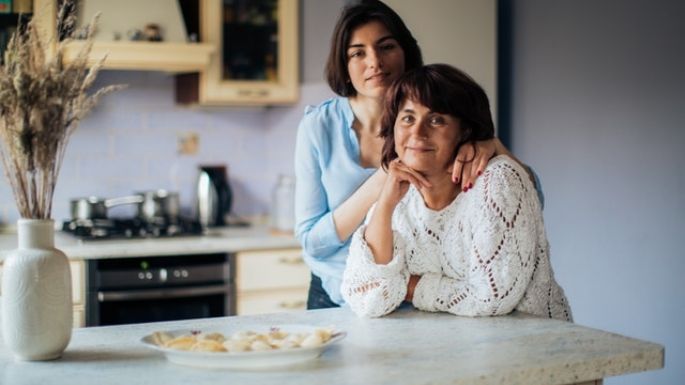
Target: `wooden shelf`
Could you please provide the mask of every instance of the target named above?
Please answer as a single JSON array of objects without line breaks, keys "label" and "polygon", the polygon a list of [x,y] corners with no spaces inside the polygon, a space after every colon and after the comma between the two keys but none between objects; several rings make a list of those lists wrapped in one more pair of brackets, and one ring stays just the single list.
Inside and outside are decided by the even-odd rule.
[{"label": "wooden shelf", "polygon": [[[216,48],[213,44],[201,43],[118,42],[95,42],[90,54],[90,60],[93,64],[105,55],[108,55],[102,69],[165,71],[173,73],[196,72],[205,70]],[[83,42],[73,42],[68,45],[66,52],[66,60],[74,59],[83,46]]]}]

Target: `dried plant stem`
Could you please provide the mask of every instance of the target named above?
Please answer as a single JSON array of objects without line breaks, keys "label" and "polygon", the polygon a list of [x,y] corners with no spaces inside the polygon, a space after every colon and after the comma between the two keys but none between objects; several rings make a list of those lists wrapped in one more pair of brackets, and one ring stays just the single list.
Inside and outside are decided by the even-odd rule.
[{"label": "dried plant stem", "polygon": [[88,90],[93,84],[105,58],[90,67],[88,63],[97,17],[85,28],[85,43],[73,61],[65,62],[66,45],[79,31],[75,31],[75,14],[68,12],[69,3],[65,1],[58,13],[56,36],[67,36],[64,40],[58,41],[55,55],[48,59],[44,49],[47,45],[43,43],[35,25],[31,21],[11,37],[6,50],[4,63],[0,68],[0,156],[5,174],[10,182],[20,215],[24,218],[46,219],[51,217],[52,199],[68,141],[80,121],[97,103],[101,96],[123,87],[119,86],[107,86],[89,95]]}]

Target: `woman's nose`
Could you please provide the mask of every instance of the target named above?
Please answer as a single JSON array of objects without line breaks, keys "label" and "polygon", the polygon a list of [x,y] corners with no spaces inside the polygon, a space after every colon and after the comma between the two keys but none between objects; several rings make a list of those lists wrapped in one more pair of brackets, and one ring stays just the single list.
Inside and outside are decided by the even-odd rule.
[{"label": "woman's nose", "polygon": [[428,127],[427,123],[420,119],[416,121],[416,123],[412,126],[411,131],[411,133],[416,136],[422,138],[426,138],[428,134]]},{"label": "woman's nose", "polygon": [[382,61],[382,57],[380,54],[377,49],[372,49],[368,55],[367,56],[367,64],[369,67],[378,68],[382,68],[383,63]]}]

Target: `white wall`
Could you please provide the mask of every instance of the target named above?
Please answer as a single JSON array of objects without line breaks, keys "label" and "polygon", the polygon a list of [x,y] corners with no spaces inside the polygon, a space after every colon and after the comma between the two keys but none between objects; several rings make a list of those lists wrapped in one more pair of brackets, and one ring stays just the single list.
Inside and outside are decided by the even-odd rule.
[{"label": "white wall", "polygon": [[497,82],[496,75],[497,66],[496,13],[496,0],[383,0],[400,15],[418,42],[426,64],[437,63],[445,63],[453,65],[463,70],[473,77],[485,90],[489,98],[494,116],[497,112]]},{"label": "white wall", "polygon": [[513,151],[536,169],[542,179],[546,197],[545,218],[552,249],[552,260],[558,279],[566,291],[578,323],[665,344],[665,370],[608,379],[607,384],[685,384],[685,302],[682,285],[685,268],[685,168],[685,3],[681,0],[578,0],[516,0],[511,2],[513,9],[512,133]]}]

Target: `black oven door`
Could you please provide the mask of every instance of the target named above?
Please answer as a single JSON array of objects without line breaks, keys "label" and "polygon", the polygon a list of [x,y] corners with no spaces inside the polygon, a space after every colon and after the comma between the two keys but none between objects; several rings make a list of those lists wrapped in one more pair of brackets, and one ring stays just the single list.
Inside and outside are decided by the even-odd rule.
[{"label": "black oven door", "polygon": [[98,297],[91,299],[90,303],[97,303],[87,314],[86,326],[128,324],[133,323],[166,321],[186,319],[224,316],[230,314],[229,299],[231,295],[232,287],[227,284],[217,284],[204,286],[182,287],[169,287],[161,289],[149,289],[114,291],[101,291],[89,294]]}]

